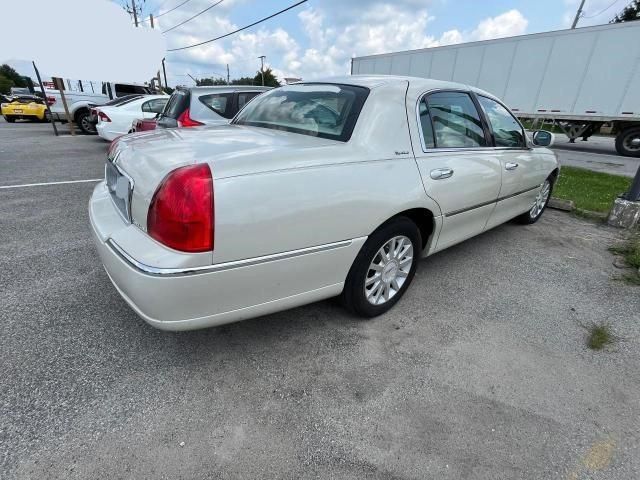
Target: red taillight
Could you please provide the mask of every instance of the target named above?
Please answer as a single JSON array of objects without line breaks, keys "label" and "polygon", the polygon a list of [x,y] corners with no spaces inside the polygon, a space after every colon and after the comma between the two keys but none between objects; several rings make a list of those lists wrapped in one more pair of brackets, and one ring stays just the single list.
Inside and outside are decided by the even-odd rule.
[{"label": "red taillight", "polygon": [[56,98],[51,96],[47,96],[46,99],[48,105],[50,106],[56,103]]},{"label": "red taillight", "polygon": [[213,181],[211,171],[207,164],[198,164],[178,168],[167,175],[154,194],[149,209],[147,219],[147,230],[149,235],[159,242],[173,249],[186,252],[199,252],[212,251],[214,242],[214,208]]},{"label": "red taillight", "polygon": [[99,119],[103,122],[111,122],[111,120],[104,112],[100,111],[98,111],[98,115]]},{"label": "red taillight", "polygon": [[190,111],[191,110],[187,109],[178,117],[177,122],[179,127],[189,127],[200,126],[204,125],[203,123],[192,119],[190,116]]}]

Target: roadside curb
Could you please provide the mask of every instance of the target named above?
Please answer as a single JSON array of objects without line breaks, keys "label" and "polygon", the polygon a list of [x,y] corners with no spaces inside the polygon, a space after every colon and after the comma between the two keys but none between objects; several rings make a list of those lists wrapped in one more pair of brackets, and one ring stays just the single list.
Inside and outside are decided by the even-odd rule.
[{"label": "roadside curb", "polygon": [[571,200],[561,199],[553,196],[549,201],[548,206],[549,208],[575,214],[575,215],[585,218],[605,222],[608,217],[607,213],[591,211],[578,208],[575,206],[575,202]]},{"label": "roadside curb", "polygon": [[548,207],[550,208],[570,212],[575,210],[575,203],[571,200],[567,200],[553,197],[549,200]]}]

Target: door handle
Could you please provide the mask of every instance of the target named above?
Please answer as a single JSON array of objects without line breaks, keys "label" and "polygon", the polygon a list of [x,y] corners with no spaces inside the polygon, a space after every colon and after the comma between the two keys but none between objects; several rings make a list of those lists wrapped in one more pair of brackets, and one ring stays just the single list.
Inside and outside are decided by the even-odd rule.
[{"label": "door handle", "polygon": [[518,168],[519,164],[517,163],[507,162],[505,166],[505,169],[508,170],[514,170]]},{"label": "door handle", "polygon": [[435,169],[430,172],[430,177],[435,180],[445,179],[450,177],[454,174],[454,170],[450,168],[438,168],[440,169]]}]

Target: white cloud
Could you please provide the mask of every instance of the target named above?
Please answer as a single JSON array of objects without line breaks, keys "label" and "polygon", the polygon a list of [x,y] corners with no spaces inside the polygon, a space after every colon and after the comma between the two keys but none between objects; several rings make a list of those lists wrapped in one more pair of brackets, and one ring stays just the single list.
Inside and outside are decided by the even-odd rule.
[{"label": "white cloud", "polygon": [[[413,49],[514,35],[525,33],[528,23],[525,17],[517,10],[510,10],[498,16],[482,19],[475,28],[468,31],[450,29],[438,37],[428,32],[434,20],[427,10],[435,0],[323,0],[303,9],[295,17],[304,35],[297,38],[282,28],[268,28],[278,22],[262,24],[257,30],[249,30],[198,48],[168,54],[170,83],[190,83],[186,73],[196,76],[223,76],[226,72],[226,63],[230,65],[232,77],[254,75],[260,64],[257,56],[266,55],[268,64],[281,79],[286,76],[299,77],[307,79],[348,73],[351,57],[402,50]],[[229,19],[231,9],[248,0],[227,0],[212,10],[167,34],[169,49],[203,41],[213,36],[212,32],[223,34],[241,27]],[[166,29],[188,18],[210,5],[210,0],[193,0],[174,14],[159,19],[160,29]]]},{"label": "white cloud", "polygon": [[484,40],[519,35],[525,33],[528,25],[526,18],[517,10],[513,9],[495,17],[485,19],[479,23],[478,27],[471,33],[471,39],[476,40]]}]

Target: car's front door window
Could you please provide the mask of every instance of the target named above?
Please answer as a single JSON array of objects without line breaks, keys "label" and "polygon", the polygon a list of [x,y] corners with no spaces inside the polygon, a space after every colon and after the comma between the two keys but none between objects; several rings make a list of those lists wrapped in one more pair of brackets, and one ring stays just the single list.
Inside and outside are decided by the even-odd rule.
[{"label": "car's front door window", "polygon": [[525,139],[522,127],[512,114],[501,104],[489,98],[482,96],[478,96],[479,101],[488,119],[495,141],[495,147],[522,148],[526,148]]}]

